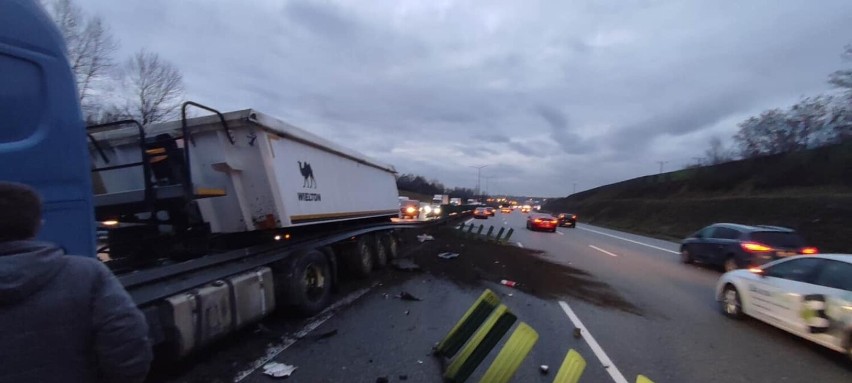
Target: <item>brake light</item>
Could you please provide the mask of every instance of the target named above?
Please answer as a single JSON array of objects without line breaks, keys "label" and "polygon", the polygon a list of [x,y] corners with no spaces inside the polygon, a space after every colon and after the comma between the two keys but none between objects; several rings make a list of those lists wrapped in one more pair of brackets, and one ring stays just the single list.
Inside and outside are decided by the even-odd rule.
[{"label": "brake light", "polygon": [[412,207],[407,207],[405,212],[412,213],[416,210]]},{"label": "brake light", "polygon": [[537,218],[535,219],[534,220],[535,223],[539,223],[543,220]]},{"label": "brake light", "polygon": [[576,215],[572,215],[572,219],[576,219],[578,217]]},{"label": "brake light", "polygon": [[752,252],[766,252],[774,250],[770,247],[759,243],[753,242],[745,242],[741,244],[741,246],[744,250]]},{"label": "brake light", "polygon": [[558,220],[556,219],[552,219],[551,222],[555,224],[559,223],[558,222]]},{"label": "brake light", "polygon": [[814,247],[806,247],[802,249],[801,250],[801,254],[806,254],[810,255],[814,254],[818,254],[818,249]]}]

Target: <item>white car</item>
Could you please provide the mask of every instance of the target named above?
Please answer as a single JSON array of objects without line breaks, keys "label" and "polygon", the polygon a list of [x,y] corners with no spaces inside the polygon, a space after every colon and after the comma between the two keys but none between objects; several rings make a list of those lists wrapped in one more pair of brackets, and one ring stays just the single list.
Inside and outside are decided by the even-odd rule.
[{"label": "white car", "polygon": [[748,315],[831,349],[845,353],[852,361],[852,254],[823,254],[810,256],[795,256],[778,260],[756,268],[729,271],[721,276],[716,286],[716,297],[724,314],[738,319]]}]

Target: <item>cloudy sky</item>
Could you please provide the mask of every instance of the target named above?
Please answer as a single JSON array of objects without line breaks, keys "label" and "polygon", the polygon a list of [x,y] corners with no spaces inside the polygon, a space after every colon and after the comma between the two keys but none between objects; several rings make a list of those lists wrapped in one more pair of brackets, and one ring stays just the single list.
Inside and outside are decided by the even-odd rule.
[{"label": "cloudy sky", "polygon": [[452,186],[476,187],[476,165],[488,165],[481,173],[489,177],[488,192],[527,195],[560,196],[616,181],[659,172],[658,161],[666,161],[665,170],[676,170],[702,154],[712,136],[728,141],[739,121],[766,108],[789,105],[803,96],[828,91],[827,74],[845,65],[839,56],[844,45],[852,42],[852,2],[845,0],[793,1],[576,0],[528,1],[372,0],[368,1],[192,0],[76,0],[85,11],[105,18],[121,44],[118,56],[125,57],[142,47],[157,52],[183,70],[189,99],[228,111],[252,107],[396,166],[399,172],[420,174]]}]

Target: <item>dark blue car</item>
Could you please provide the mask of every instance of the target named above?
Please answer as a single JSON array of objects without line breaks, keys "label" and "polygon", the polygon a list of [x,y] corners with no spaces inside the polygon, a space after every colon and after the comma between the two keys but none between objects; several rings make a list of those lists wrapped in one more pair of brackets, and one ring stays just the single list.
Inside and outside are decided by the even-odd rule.
[{"label": "dark blue car", "polygon": [[814,254],[818,252],[817,248],[808,245],[802,237],[792,229],[782,227],[760,225],[756,226],[728,223],[717,223],[701,229],[682,241],[682,245],[680,250],[682,263],[691,263],[695,261],[707,264],[723,267],[726,271],[760,265],[773,260],[795,255],[806,254]]}]

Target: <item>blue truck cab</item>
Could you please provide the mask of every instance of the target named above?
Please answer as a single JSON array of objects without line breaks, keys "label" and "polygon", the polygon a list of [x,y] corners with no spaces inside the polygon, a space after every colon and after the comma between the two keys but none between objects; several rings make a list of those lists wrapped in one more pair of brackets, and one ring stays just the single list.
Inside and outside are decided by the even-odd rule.
[{"label": "blue truck cab", "polygon": [[41,6],[35,0],[2,0],[0,4],[0,180],[24,183],[36,188],[41,194],[44,202],[43,226],[38,239],[54,242],[70,254],[95,257],[95,225],[92,202],[90,166],[85,129],[74,76],[70,68],[62,35]]}]

